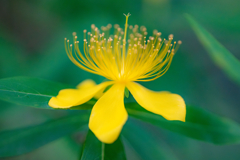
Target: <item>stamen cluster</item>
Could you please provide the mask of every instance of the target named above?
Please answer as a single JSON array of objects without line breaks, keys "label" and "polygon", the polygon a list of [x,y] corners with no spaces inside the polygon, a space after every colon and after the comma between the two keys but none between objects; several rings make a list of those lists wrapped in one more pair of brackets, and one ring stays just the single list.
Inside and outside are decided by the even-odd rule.
[{"label": "stamen cluster", "polygon": [[74,31],[73,35],[74,47],[65,37],[65,46],[67,54],[73,63],[83,69],[89,72],[103,76],[111,80],[123,82],[134,81],[151,81],[163,75],[168,69],[171,63],[173,57],[182,41],[173,41],[173,34],[169,35],[168,39],[161,39],[161,33],[156,30],[153,31],[153,35],[147,38],[148,33],[146,27],[136,25],[132,26],[127,24],[128,16],[126,17],[125,31],[117,23],[113,27],[113,36],[111,33],[112,25],[102,26],[101,29],[97,28],[93,23],[91,26],[91,31],[84,30],[83,52],[80,51],[76,33]]}]

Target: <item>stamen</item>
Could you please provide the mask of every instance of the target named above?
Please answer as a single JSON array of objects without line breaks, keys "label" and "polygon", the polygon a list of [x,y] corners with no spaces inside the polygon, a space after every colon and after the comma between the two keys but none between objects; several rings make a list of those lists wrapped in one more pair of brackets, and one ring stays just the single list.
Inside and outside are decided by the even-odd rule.
[{"label": "stamen", "polygon": [[131,14],[127,14],[124,30],[117,24],[113,25],[114,34],[110,35],[111,24],[97,28],[93,23],[91,26],[91,31],[83,30],[84,35],[83,42],[83,54],[80,50],[78,45],[79,43],[76,32],[72,32],[73,38],[73,44],[69,44],[69,40],[64,37],[65,48],[68,56],[72,62],[81,68],[89,72],[103,76],[111,80],[127,82],[128,81],[151,81],[163,75],[168,69],[171,63],[173,57],[182,42],[180,41],[173,41],[173,34],[169,35],[167,40],[160,38],[162,33],[156,30],[152,31],[153,35],[146,39],[148,33],[145,26],[132,25],[128,25],[128,19]]}]

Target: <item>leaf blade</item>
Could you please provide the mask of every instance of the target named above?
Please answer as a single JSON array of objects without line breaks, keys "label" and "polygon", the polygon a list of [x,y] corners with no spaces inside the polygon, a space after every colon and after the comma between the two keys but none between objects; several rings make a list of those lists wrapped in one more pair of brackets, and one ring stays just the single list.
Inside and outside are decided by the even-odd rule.
[{"label": "leaf blade", "polygon": [[85,142],[80,159],[81,160],[121,160],[126,160],[126,158],[123,146],[121,141],[119,137],[113,144],[105,144],[99,141],[91,131],[89,129]]},{"label": "leaf blade", "polygon": [[36,78],[26,77],[14,77],[10,78],[0,79],[0,99],[6,101],[20,105],[30,106],[39,108],[52,109],[52,108],[48,106],[48,101],[49,101],[51,97],[58,95],[56,94],[62,89],[70,87],[67,85],[62,84],[45,80]]},{"label": "leaf blade", "polygon": [[[174,160],[178,160],[166,145],[164,145],[162,141],[159,144],[158,138],[152,134],[151,133],[147,128],[143,126],[135,120],[131,119],[129,119],[125,125],[123,130],[122,133],[125,141],[126,141],[128,145],[132,146],[138,156],[138,159],[145,160],[145,159],[152,160],[161,159]],[[152,146],[150,147],[145,147],[147,146]]]},{"label": "leaf blade", "polygon": [[236,82],[240,85],[240,72],[239,74],[240,68],[240,61],[235,57],[221,44],[206,30],[191,16],[190,15],[186,15],[186,17],[189,23],[193,29],[199,40],[208,52],[213,61],[215,62],[217,66],[221,68],[232,80]]},{"label": "leaf blade", "polygon": [[[51,97],[56,96],[61,89],[71,88],[75,88],[73,87],[68,85],[41,79],[29,77],[14,77],[10,78],[0,79],[0,100],[2,100],[19,105],[29,106],[32,107],[44,109],[54,109],[47,105]],[[71,110],[88,110],[92,108],[96,101],[93,99],[81,105],[69,108]]]},{"label": "leaf blade", "polygon": [[0,133],[0,157],[5,157],[16,156],[30,152],[50,142],[62,137],[75,131],[82,127],[86,126],[88,122],[89,114],[91,114],[87,111],[83,111],[82,113],[74,115],[47,122],[42,124],[29,127],[12,130],[6,131]]},{"label": "leaf blade", "polygon": [[163,118],[162,116],[151,113],[142,108],[136,103],[126,104],[127,112],[128,110],[129,115],[133,117],[144,121],[154,125],[186,136],[195,139],[220,145],[229,144],[240,143],[240,126],[234,122],[228,119],[217,116],[204,110],[200,108],[193,107],[187,106],[187,111],[186,122],[174,121],[169,121]]}]

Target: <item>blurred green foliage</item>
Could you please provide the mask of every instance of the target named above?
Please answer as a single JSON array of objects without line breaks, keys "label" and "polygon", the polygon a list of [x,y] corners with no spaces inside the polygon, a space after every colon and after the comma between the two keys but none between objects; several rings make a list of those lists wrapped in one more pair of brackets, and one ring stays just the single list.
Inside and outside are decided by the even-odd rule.
[{"label": "blurred green foliage", "polygon": [[90,130],[89,129],[87,136],[86,135],[86,140],[84,144],[83,149],[80,156],[80,160],[88,160],[92,159],[97,160],[126,160],[125,150],[121,141],[120,136],[114,143],[110,144],[105,144],[100,141],[95,137],[94,133]]},{"label": "blurred green foliage", "polygon": [[[194,17],[224,46],[238,59],[240,59],[240,55],[238,51],[240,20],[239,22],[240,11],[238,6],[240,6],[240,1],[232,0],[227,1],[223,0],[204,0],[200,1],[178,0],[148,0],[136,1],[118,0],[114,1],[108,0],[99,1],[95,0],[84,1],[76,0],[70,1],[64,0],[60,1],[54,0],[36,0],[36,1],[24,0],[20,1],[14,0],[9,1],[3,0],[0,3],[0,78],[5,78],[15,76],[29,76],[47,79],[76,86],[78,83],[87,78],[91,78],[100,83],[104,78],[83,71],[70,62],[65,53],[63,41],[65,37],[71,38],[72,32],[77,31],[80,40],[83,29],[90,29],[90,25],[93,23],[98,26],[117,23],[123,26],[125,19],[123,13],[131,13],[129,20],[129,24],[145,25],[150,34],[154,28],[162,32],[164,37],[167,37],[170,33],[174,33],[174,39],[184,41],[176,55],[168,72],[162,77],[152,82],[142,84],[153,90],[165,90],[182,95],[188,104],[201,107],[234,120],[240,123],[239,108],[239,99],[240,91],[238,87],[228,79],[222,71],[214,64],[201,44],[200,44],[183,15],[184,13],[188,13]],[[169,145],[173,153],[180,159],[193,159],[197,160],[206,159],[240,159],[239,149],[240,145],[222,146],[220,147],[183,137],[161,129],[160,133],[157,137],[161,136],[163,141]],[[13,129],[20,127],[37,124],[70,114],[73,111],[55,111],[35,109],[22,106],[16,106],[5,102],[1,102],[0,115],[0,130]],[[80,153],[79,145],[83,143],[85,134],[80,133],[58,140],[31,153],[17,157],[5,159],[19,160],[24,159],[76,159]],[[132,157],[131,153],[127,151],[127,157]],[[154,132],[159,133],[157,129],[151,128]],[[133,101],[130,96],[126,101]]]},{"label": "blurred green foliage", "polygon": [[178,159],[174,153],[171,150],[161,139],[161,137],[153,135],[149,129],[140,122],[137,121],[133,119],[130,119],[126,124],[123,131],[123,136],[125,144],[125,149],[127,153],[130,152],[132,157],[128,158],[131,159],[136,159],[143,160],[147,159],[150,160],[163,159],[172,160],[176,160]]},{"label": "blurred green foliage", "polygon": [[200,25],[189,15],[186,15],[186,17],[194,30],[200,41],[209,53],[214,62],[234,81],[238,84],[240,84],[240,61],[237,59],[223,46],[208,32]]},{"label": "blurred green foliage", "polygon": [[79,114],[72,115],[64,118],[58,119],[53,121],[38,125],[28,127],[19,129],[2,132],[0,135],[1,138],[0,143],[0,153],[1,157],[9,157],[21,155],[32,151],[46,144],[69,134],[75,131],[79,131],[79,128],[83,129],[87,128],[86,124],[87,124],[89,116],[90,111],[86,111]]}]

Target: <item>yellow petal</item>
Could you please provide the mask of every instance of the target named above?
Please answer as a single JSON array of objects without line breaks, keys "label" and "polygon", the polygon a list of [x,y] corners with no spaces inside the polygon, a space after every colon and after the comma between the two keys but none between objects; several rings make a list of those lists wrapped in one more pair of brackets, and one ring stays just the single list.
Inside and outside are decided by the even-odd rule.
[{"label": "yellow petal", "polygon": [[[93,80],[89,79],[85,80],[79,84],[78,84],[77,88],[80,89],[88,89],[93,87],[97,85],[96,84]],[[94,98],[99,99],[103,94],[103,92],[105,88],[104,88],[100,90],[94,95]]]},{"label": "yellow petal", "polygon": [[127,87],[137,102],[144,108],[149,111],[162,116],[168,120],[176,120],[185,121],[186,111],[186,106],[184,101],[182,97],[176,94],[172,94],[168,92],[155,92],[148,89],[135,82],[128,82]]},{"label": "yellow petal", "polygon": [[48,105],[54,108],[68,108],[82,104],[90,100],[96,94],[100,91],[107,87],[107,86],[112,84],[114,82],[108,81],[110,82],[104,82],[100,84],[90,88],[82,89],[62,89],[56,97],[52,97],[49,102]]},{"label": "yellow petal", "polygon": [[93,108],[91,114],[89,122],[89,127],[99,140],[105,143],[113,143],[118,137],[121,131],[123,126],[127,120],[128,115],[124,106],[124,93],[125,85],[121,84],[114,84],[96,103]]},{"label": "yellow petal", "polygon": [[89,79],[87,79],[83,81],[79,84],[77,86],[78,89],[86,89],[96,86],[96,84],[93,80]]}]

